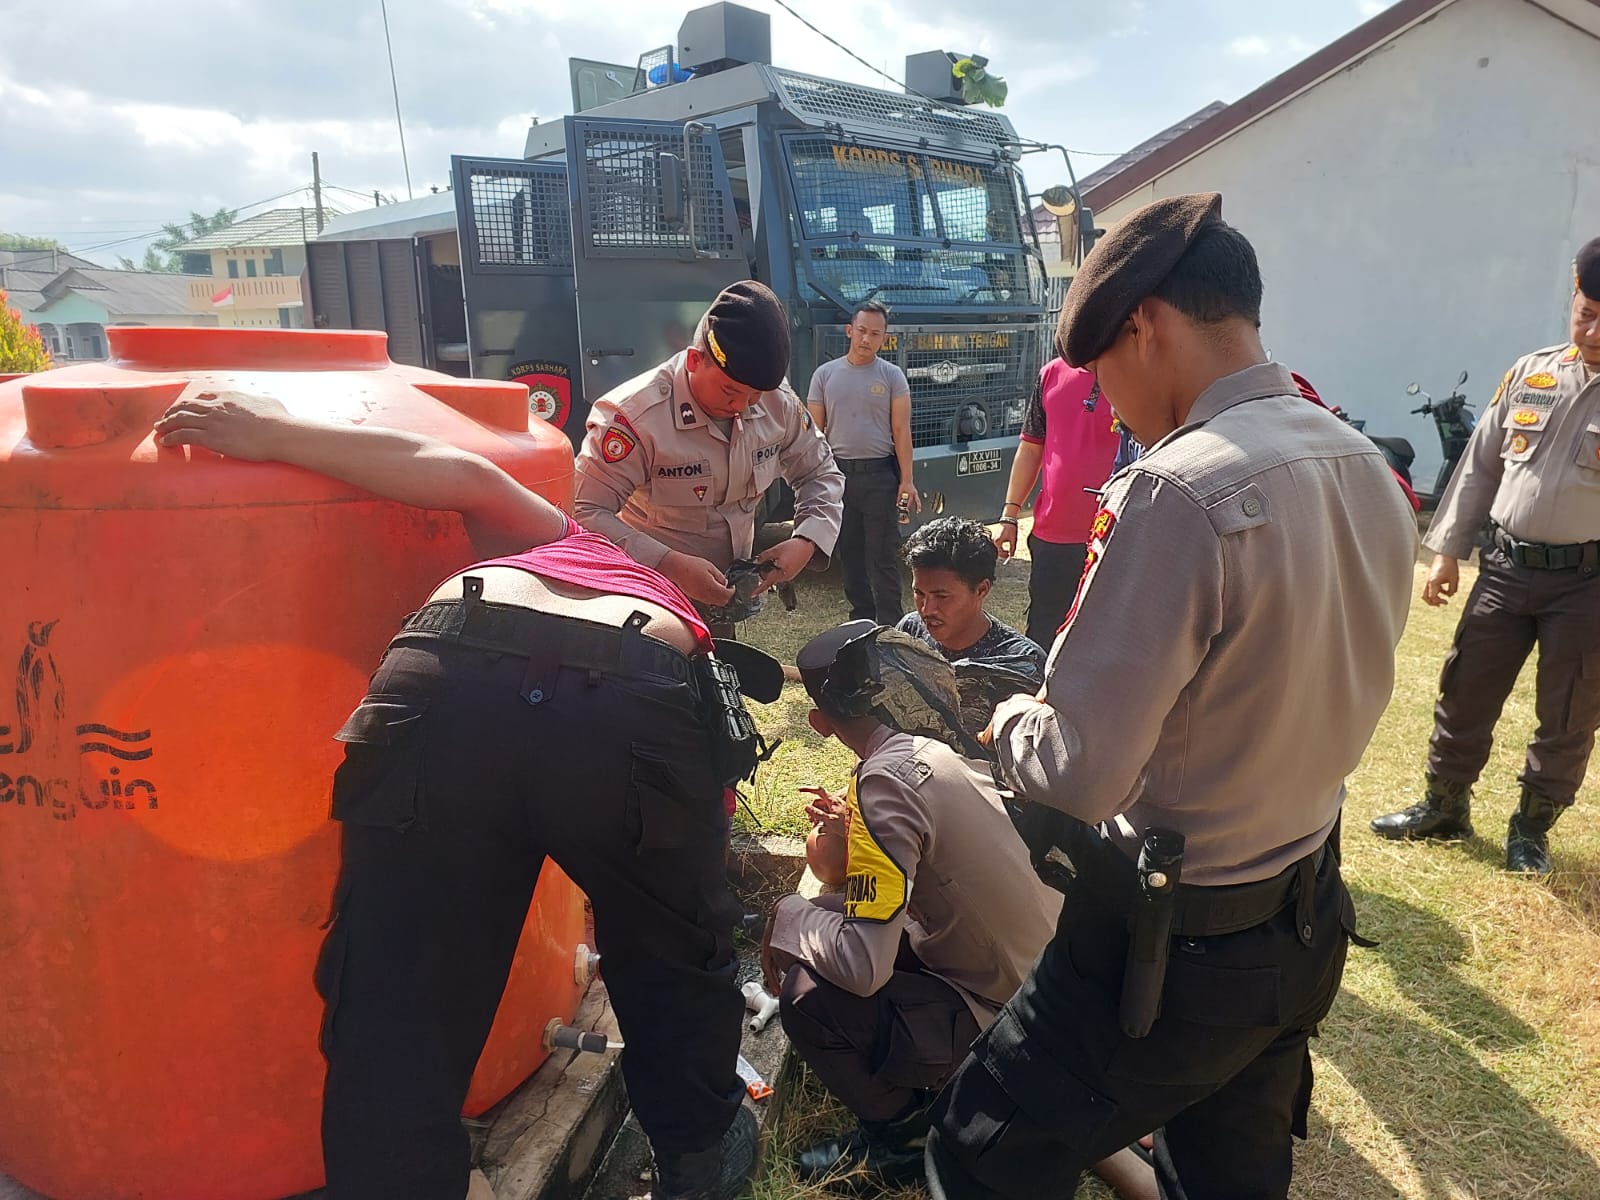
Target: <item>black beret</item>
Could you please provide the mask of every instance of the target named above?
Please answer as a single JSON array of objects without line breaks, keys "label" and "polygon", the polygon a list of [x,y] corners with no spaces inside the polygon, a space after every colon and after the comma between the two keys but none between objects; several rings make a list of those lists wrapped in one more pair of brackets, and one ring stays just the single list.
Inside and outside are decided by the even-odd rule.
[{"label": "black beret", "polygon": [[1170,273],[1203,227],[1221,218],[1221,194],[1212,192],[1179,196],[1157,201],[1135,211],[1113,228],[1091,251],[1071,281],[1060,316],[1056,336],[1056,352],[1073,367],[1084,367],[1110,347],[1128,317],[1141,302],[1152,294]]},{"label": "black beret", "polygon": [[791,347],[788,317],[781,303],[770,289],[755,280],[745,280],[730,285],[721,292],[708,309],[703,325],[707,349],[715,362],[735,382],[763,391],[775,390],[787,375]]},{"label": "black beret", "polygon": [[796,666],[801,676],[804,687],[814,702],[819,702],[830,672],[844,647],[872,633],[878,626],[871,620],[856,620],[841,625],[817,635],[802,647],[796,656]]},{"label": "black beret", "polygon": [[1596,237],[1581,248],[1576,257],[1574,265],[1575,285],[1590,300],[1600,301],[1600,237]]}]

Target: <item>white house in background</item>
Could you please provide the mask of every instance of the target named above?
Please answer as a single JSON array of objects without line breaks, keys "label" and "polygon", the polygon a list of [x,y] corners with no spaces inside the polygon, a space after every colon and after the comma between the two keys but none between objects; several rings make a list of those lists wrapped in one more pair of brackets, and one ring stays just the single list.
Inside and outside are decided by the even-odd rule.
[{"label": "white house in background", "polygon": [[1223,215],[1252,239],[1266,280],[1263,337],[1275,356],[1309,377],[1325,398],[1368,420],[1368,432],[1408,437],[1418,451],[1416,476],[1429,480],[1440,458],[1438,439],[1403,390],[1412,379],[1442,399],[1461,370],[1470,370],[1467,393],[1480,412],[1507,367],[1521,354],[1565,339],[1574,254],[1600,231],[1600,18],[1600,0],[1400,0],[1388,9],[1245,97],[1170,138],[1157,138],[1083,180],[1084,200],[1103,229],[1152,199],[1210,189],[1224,194]]}]

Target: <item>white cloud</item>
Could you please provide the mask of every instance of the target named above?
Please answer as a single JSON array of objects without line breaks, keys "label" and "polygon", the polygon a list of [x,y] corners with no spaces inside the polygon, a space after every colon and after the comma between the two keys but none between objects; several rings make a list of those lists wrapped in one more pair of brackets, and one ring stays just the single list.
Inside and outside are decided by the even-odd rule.
[{"label": "white cloud", "polygon": [[1363,19],[1369,19],[1379,14],[1390,6],[1389,0],[1358,0],[1357,7]]},{"label": "white cloud", "polygon": [[1271,43],[1264,37],[1257,35],[1251,35],[1233,39],[1228,46],[1229,52],[1238,57],[1262,57],[1268,55],[1272,52]]}]

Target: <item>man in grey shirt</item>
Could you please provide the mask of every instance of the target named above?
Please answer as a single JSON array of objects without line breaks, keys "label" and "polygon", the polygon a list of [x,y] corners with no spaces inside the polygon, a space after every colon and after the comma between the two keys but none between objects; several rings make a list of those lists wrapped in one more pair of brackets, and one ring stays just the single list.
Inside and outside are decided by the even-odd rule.
[{"label": "man in grey shirt", "polygon": [[909,384],[901,368],[877,357],[887,335],[888,308],[876,301],[866,301],[857,308],[847,329],[851,347],[845,356],[820,365],[812,376],[807,401],[808,412],[826,438],[845,477],[844,517],[836,552],[842,560],[851,620],[866,619],[893,625],[902,616],[897,505],[903,504],[915,512],[922,507],[913,483]]}]

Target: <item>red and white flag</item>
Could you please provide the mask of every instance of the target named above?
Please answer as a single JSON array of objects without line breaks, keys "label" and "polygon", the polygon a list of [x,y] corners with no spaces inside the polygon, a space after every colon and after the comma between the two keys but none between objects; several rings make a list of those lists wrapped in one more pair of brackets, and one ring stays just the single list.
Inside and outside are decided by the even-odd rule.
[{"label": "red and white flag", "polygon": [[212,295],[211,300],[213,307],[218,307],[231,306],[233,303],[233,290],[231,285]]}]

